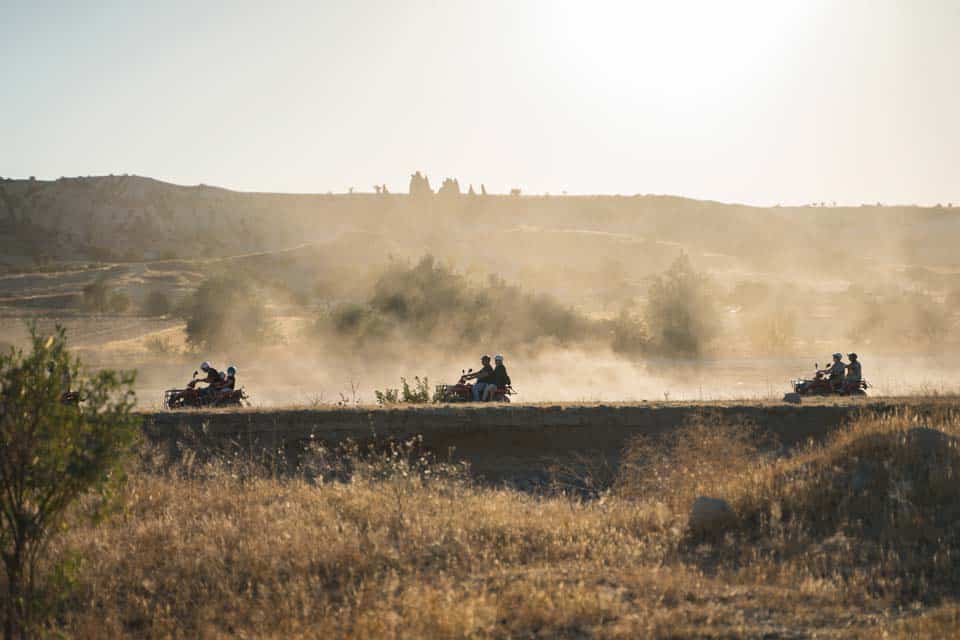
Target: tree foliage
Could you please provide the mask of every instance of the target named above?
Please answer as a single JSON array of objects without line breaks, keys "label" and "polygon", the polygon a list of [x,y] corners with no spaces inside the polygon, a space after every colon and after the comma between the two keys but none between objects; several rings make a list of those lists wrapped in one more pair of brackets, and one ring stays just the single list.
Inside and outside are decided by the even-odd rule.
[{"label": "tree foliage", "polygon": [[649,291],[645,317],[657,349],[671,355],[698,356],[720,330],[720,316],[709,281],[705,274],[697,272],[686,254],[681,254],[664,273],[654,279]]},{"label": "tree foliage", "polygon": [[186,321],[187,340],[194,346],[206,348],[228,348],[239,345],[253,345],[261,343],[270,332],[270,320],[265,305],[250,285],[243,280],[227,276],[221,276],[207,279],[187,302],[183,310]]},{"label": "tree foliage", "polygon": [[484,284],[475,284],[427,254],[414,265],[394,264],[379,277],[367,305],[343,304],[320,322],[320,329],[332,328],[338,336],[352,337],[361,342],[382,342],[385,337],[394,333],[439,345],[457,346],[487,340],[507,348],[531,344],[544,339],[563,344],[605,335],[607,329],[548,295],[528,293],[493,276]]},{"label": "tree foliage", "polygon": [[25,637],[32,631],[37,562],[52,536],[66,527],[65,512],[82,496],[91,492],[105,498],[113,482],[120,477],[121,463],[135,441],[139,431],[131,412],[134,405],[133,372],[101,371],[91,377],[80,380],[74,389],[82,400],[77,405],[60,402],[65,384],[79,379],[79,360],[71,359],[67,349],[64,329],[58,327],[52,336],[41,336],[35,328],[31,328],[32,352],[12,349],[0,356],[0,549],[7,581],[4,613],[6,638]]},{"label": "tree foliage", "polygon": [[172,307],[169,297],[166,293],[160,290],[152,290],[146,297],[143,304],[143,314],[154,317],[167,315],[171,311]]}]

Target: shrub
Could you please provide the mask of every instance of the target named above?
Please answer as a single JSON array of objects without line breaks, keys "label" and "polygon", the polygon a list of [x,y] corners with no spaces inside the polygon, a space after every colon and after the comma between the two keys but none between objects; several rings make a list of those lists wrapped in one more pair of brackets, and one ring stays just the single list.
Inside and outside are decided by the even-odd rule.
[{"label": "shrub", "polygon": [[169,298],[165,292],[159,290],[155,290],[150,292],[144,300],[143,309],[143,313],[148,316],[163,316],[170,313],[172,306]]},{"label": "shrub", "polygon": [[430,402],[431,397],[428,380],[426,377],[422,379],[415,375],[413,388],[410,386],[405,378],[401,377],[402,389],[402,399],[403,403],[421,404]]},{"label": "shrub", "polygon": [[388,388],[383,390],[375,390],[374,392],[378,405],[384,405],[395,404],[399,403],[399,390],[395,388]]},{"label": "shrub", "polygon": [[415,376],[413,385],[411,386],[406,378],[401,377],[401,388],[387,388],[383,390],[375,390],[374,393],[378,404],[383,405],[403,403],[414,404],[423,404],[431,402],[431,396],[428,379]]},{"label": "shrub", "polygon": [[495,340],[499,348],[511,348],[546,339],[564,343],[602,336],[608,331],[605,324],[593,321],[547,295],[527,293],[493,276],[485,285],[473,285],[462,275],[426,256],[414,266],[393,265],[380,276],[366,305],[348,304],[340,306],[319,321],[318,331],[331,331],[339,337],[352,337],[356,342],[381,341],[393,332],[438,345],[473,345],[479,340]]},{"label": "shrub", "polygon": [[116,291],[110,295],[107,307],[108,310],[115,313],[121,313],[127,310],[130,305],[130,299],[127,294],[121,291]]},{"label": "shrub", "polygon": [[82,303],[84,308],[91,311],[102,312],[108,308],[109,292],[105,279],[101,278],[85,286],[82,291]]},{"label": "shrub", "polygon": [[152,354],[161,356],[177,354],[178,350],[176,346],[169,338],[158,336],[151,336],[145,340],[145,346],[148,352]]},{"label": "shrub", "polygon": [[628,355],[640,353],[648,347],[649,340],[645,325],[640,318],[625,309],[624,308],[613,322],[612,327],[612,348],[614,352]]},{"label": "shrub", "polygon": [[5,635],[9,638],[34,634],[37,565],[53,536],[67,528],[66,510],[82,496],[92,493],[105,498],[112,482],[118,479],[121,463],[135,441],[138,429],[131,413],[134,404],[133,373],[101,372],[75,387],[82,401],[79,405],[61,403],[64,379],[78,379],[79,361],[69,358],[64,330],[58,327],[54,336],[44,337],[31,327],[32,353],[11,350],[0,357],[0,472],[4,488],[0,495],[0,545],[6,577]]},{"label": "shrub", "polygon": [[270,321],[265,305],[256,295],[255,291],[245,281],[227,277],[214,277],[205,281],[184,305],[183,314],[186,321],[187,342],[195,346],[205,348],[226,348],[243,344],[254,345],[262,343],[270,334]]},{"label": "shrub", "polygon": [[704,274],[695,271],[687,254],[681,254],[666,271],[655,279],[650,288],[646,311],[646,319],[658,349],[668,354],[698,356],[719,331],[720,319],[719,311],[713,299],[710,282]]}]

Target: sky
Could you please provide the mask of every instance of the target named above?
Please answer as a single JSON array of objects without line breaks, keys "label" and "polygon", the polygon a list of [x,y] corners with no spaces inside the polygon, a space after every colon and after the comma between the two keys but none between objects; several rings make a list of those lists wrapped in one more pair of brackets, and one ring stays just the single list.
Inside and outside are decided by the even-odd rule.
[{"label": "sky", "polygon": [[603,194],[657,193],[762,205],[816,202],[960,203],[960,0],[592,1],[556,0],[414,0],[134,2],[61,2],[0,0],[0,176],[42,178],[130,173],[182,184],[208,184],[246,191],[319,192],[370,191],[375,183],[403,193],[413,170],[425,171],[435,187],[446,176],[496,192]]}]

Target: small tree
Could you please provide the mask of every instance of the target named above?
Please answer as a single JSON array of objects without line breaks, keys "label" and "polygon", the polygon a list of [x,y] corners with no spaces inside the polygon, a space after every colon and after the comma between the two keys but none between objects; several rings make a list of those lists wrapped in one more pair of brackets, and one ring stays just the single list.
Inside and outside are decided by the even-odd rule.
[{"label": "small tree", "polygon": [[110,295],[107,307],[109,311],[116,313],[122,313],[128,309],[130,305],[130,299],[128,295],[121,291],[115,291]]},{"label": "small tree", "polygon": [[650,288],[646,311],[646,320],[658,347],[667,354],[698,356],[710,340],[717,335],[720,325],[720,316],[710,288],[710,282],[704,274],[695,271],[687,254],[681,254],[666,271],[655,279]]},{"label": "small tree", "polygon": [[204,348],[227,348],[241,344],[256,345],[266,339],[270,333],[271,324],[266,306],[249,284],[242,280],[226,277],[213,277],[204,282],[187,302],[183,310],[186,321],[187,341],[192,345]]},{"label": "small tree", "polygon": [[102,312],[107,309],[109,300],[109,292],[104,279],[100,278],[95,281],[87,285],[83,289],[83,305],[86,309],[97,312]]},{"label": "small tree", "polygon": [[64,330],[58,326],[55,335],[43,337],[32,327],[32,353],[11,349],[0,357],[0,551],[5,571],[7,592],[4,598],[4,634],[7,639],[28,637],[36,626],[35,609],[38,562],[52,537],[66,527],[65,513],[82,496],[92,492],[105,498],[113,482],[121,476],[121,463],[137,438],[138,427],[130,412],[134,405],[133,372],[102,371],[74,386],[81,399],[80,405],[61,403],[61,395],[70,379],[78,380],[79,360],[69,357]]},{"label": "small tree", "polygon": [[146,297],[143,306],[143,311],[146,316],[163,316],[170,313],[172,306],[169,298],[165,292],[158,290],[153,290]]}]

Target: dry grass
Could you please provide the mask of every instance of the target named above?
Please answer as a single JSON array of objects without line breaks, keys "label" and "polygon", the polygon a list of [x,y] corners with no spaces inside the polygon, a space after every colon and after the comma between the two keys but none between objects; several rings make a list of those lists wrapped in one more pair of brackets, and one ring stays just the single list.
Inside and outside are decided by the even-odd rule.
[{"label": "dry grass", "polygon": [[[662,637],[947,637],[958,633],[956,558],[960,517],[943,505],[959,504],[956,443],[930,449],[906,434],[917,423],[910,412],[887,418],[864,417],[825,445],[779,460],[760,452],[750,429],[701,420],[660,449],[638,441],[617,486],[591,501],[476,486],[447,467],[430,468],[392,454],[357,468],[351,482],[322,482],[302,477],[275,478],[230,464],[165,466],[144,462],[126,486],[126,510],[103,526],[78,528],[57,543],[51,563],[78,553],[83,559],[75,586],[57,608],[56,628],[74,637],[349,637],[353,638]],[[691,540],[685,529],[690,500],[702,493],[728,498],[741,524],[711,545]],[[925,423],[947,434],[960,434],[960,416],[947,409]],[[867,460],[874,474],[851,489],[851,475]]]}]

